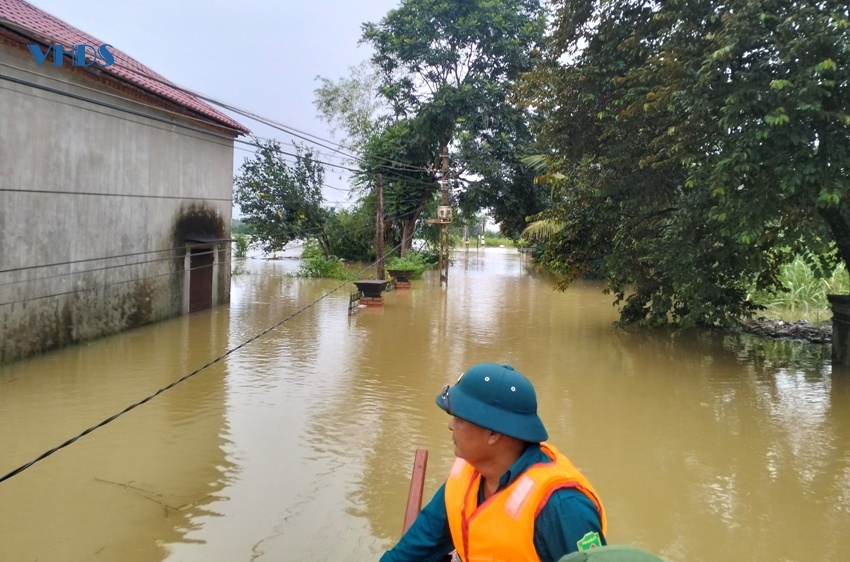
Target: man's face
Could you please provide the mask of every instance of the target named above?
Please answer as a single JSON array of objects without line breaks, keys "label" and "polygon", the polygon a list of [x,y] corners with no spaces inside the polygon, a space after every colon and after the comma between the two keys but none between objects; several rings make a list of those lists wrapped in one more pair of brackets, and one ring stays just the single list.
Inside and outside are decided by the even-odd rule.
[{"label": "man's face", "polygon": [[493,433],[492,431],[457,417],[453,417],[447,427],[452,431],[455,448],[455,455],[473,465],[482,460],[486,459],[489,452],[489,440]]}]

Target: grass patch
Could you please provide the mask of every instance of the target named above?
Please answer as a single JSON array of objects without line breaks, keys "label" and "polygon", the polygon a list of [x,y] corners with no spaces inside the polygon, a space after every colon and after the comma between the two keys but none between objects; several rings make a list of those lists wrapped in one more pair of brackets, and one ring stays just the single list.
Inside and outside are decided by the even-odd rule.
[{"label": "grass patch", "polygon": [[509,238],[501,236],[489,232],[484,235],[484,245],[491,247],[499,247],[503,246],[507,248],[515,246],[514,241]]},{"label": "grass patch", "polygon": [[233,251],[236,258],[246,258],[250,244],[250,238],[249,234],[239,233],[232,234],[234,241]]},{"label": "grass patch", "polygon": [[774,294],[760,292],[753,295],[753,301],[766,307],[768,311],[777,315],[808,317],[818,320],[830,314],[830,306],[827,298],[828,294],[848,294],[850,290],[850,277],[844,264],[840,264],[831,272],[820,272],[801,256],[797,256],[793,261],[781,267],[779,277],[785,290]]}]

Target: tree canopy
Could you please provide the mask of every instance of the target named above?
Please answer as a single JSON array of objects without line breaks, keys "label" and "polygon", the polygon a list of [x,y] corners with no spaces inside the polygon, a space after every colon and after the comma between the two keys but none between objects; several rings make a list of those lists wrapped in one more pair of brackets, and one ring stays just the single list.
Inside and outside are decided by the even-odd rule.
[{"label": "tree canopy", "polygon": [[[405,184],[404,199],[417,204],[410,217],[418,217],[435,191],[435,181],[441,179],[439,155],[451,152],[451,182],[468,214],[489,206],[516,224],[521,223],[528,212],[538,212],[544,208],[539,199],[530,196],[535,190],[532,175],[520,161],[530,146],[529,114],[508,99],[512,86],[522,73],[531,69],[537,59],[545,28],[545,14],[538,0],[480,0],[461,2],[441,0],[405,0],[379,22],[364,24],[362,41],[371,45],[375,52],[372,62],[379,72],[379,91],[391,110],[391,123],[380,133],[387,136],[382,140],[374,139],[366,149],[375,149],[373,155],[383,160],[385,181]],[[388,159],[423,170],[415,183],[399,175],[399,165],[388,164]],[[399,147],[397,141],[400,128],[416,146]],[[403,150],[385,150],[392,144]],[[367,170],[373,175],[380,168]]]},{"label": "tree canopy", "polygon": [[696,1],[659,3],[646,0],[559,0],[544,64],[527,77],[522,89],[527,105],[540,115],[539,141],[549,166],[542,178],[553,188],[554,205],[536,218],[559,222],[564,227],[549,237],[540,259],[566,276],[561,287],[590,271],[603,278],[624,305],[620,316],[624,322],[722,324],[752,311],[751,288],[776,288],[778,266],[804,247],[826,256],[833,244],[842,260],[850,258],[850,213],[848,207],[850,160],[850,48],[847,4],[838,1],[800,2],[781,0]]},{"label": "tree canopy", "polygon": [[322,206],[323,201],[322,188],[324,180],[324,168],[315,158],[313,149],[298,147],[292,164],[288,163],[278,141],[257,141],[257,150],[252,158],[246,158],[234,180],[234,202],[238,204],[243,214],[243,220],[252,230],[256,240],[262,244],[263,251],[270,252],[283,249],[286,244],[294,240],[316,239],[326,257],[331,255],[331,244],[325,230],[328,213]]},{"label": "tree canopy", "polygon": [[[389,108],[386,102],[379,94],[379,77],[376,70],[368,60],[359,65],[349,68],[350,75],[335,81],[325,77],[317,76],[320,86],[314,90],[314,103],[320,117],[332,126],[331,134],[336,134],[342,129],[343,136],[341,146],[359,153],[371,136],[379,132],[385,121]],[[356,164],[356,159],[351,163]]]}]

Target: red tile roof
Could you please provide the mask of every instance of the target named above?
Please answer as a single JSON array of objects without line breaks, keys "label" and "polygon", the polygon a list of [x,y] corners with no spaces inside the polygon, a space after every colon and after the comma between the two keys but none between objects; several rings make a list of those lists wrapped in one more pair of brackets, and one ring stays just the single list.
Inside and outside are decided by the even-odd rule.
[{"label": "red tile roof", "polygon": [[[209,105],[193,95],[168,82],[165,78],[113,47],[109,49],[115,59],[114,65],[98,67],[100,71],[116,76],[134,85],[202,115],[220,124],[243,133],[250,133],[249,129]],[[5,25],[45,45],[60,44],[67,48],[76,44],[88,44],[96,47],[105,43],[22,0],[0,0],[0,25]]]}]

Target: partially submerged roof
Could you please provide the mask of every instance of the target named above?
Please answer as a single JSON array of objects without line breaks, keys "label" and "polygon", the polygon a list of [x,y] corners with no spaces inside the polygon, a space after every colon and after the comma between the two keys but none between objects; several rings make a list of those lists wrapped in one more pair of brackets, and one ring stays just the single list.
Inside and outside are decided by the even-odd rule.
[{"label": "partially submerged roof", "polygon": [[[109,48],[116,62],[109,66],[98,66],[97,70],[127,82],[148,92],[166,99],[219,124],[241,133],[250,133],[249,129],[228,116],[218,111],[194,95],[183,90],[169,82],[163,77],[135,60],[114,47]],[[85,44],[96,46],[106,43],[78,29],[22,0],[0,0],[0,26],[5,26],[45,46],[55,44],[66,46]]]}]

